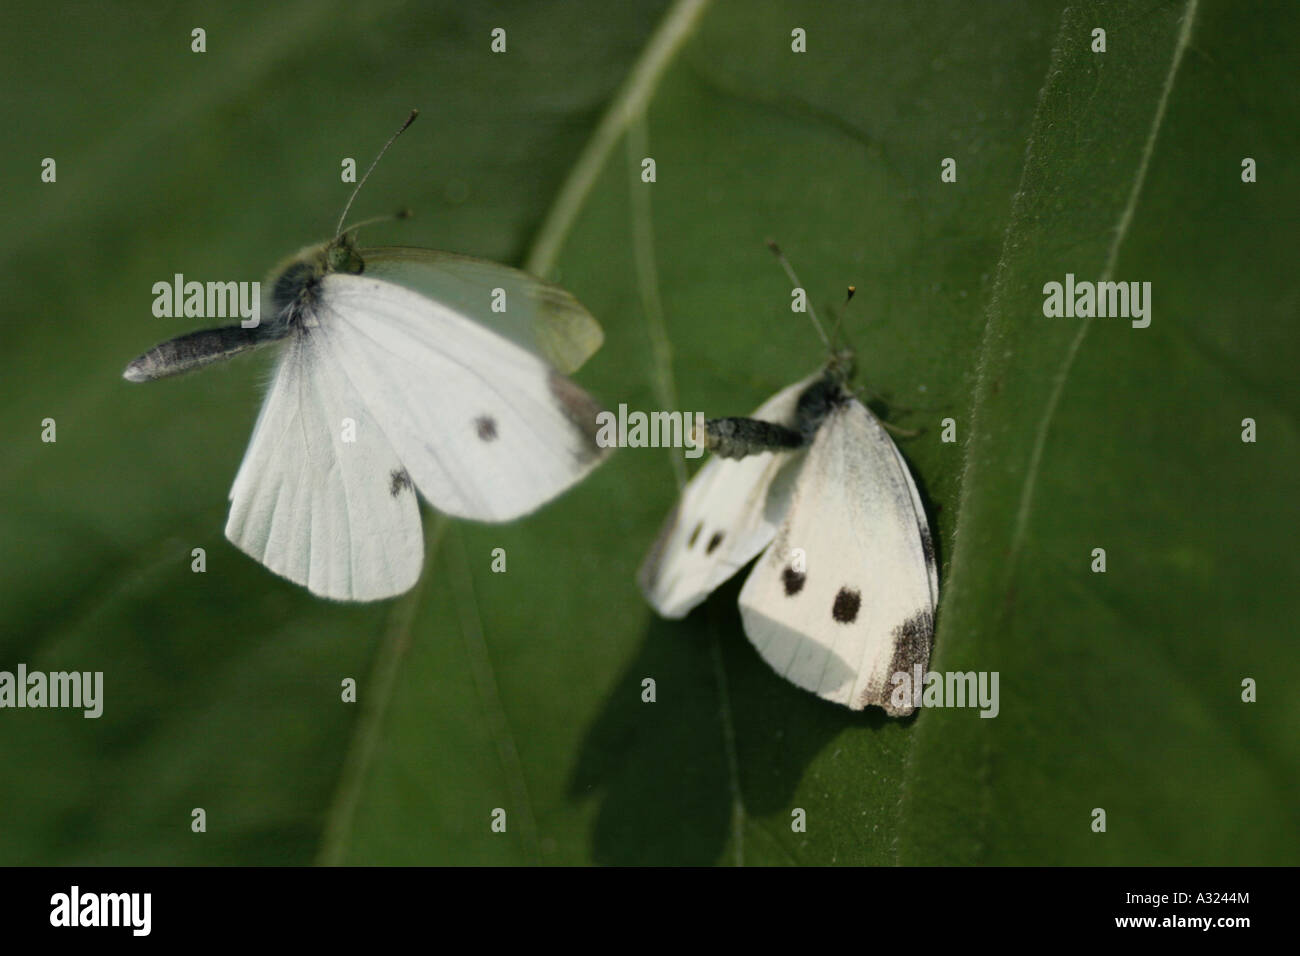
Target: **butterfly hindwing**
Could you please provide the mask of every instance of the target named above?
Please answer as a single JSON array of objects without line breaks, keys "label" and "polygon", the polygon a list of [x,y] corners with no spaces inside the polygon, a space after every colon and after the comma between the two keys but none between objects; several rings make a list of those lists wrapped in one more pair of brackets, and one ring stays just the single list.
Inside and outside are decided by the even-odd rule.
[{"label": "butterfly hindwing", "polygon": [[[713,455],[688,483],[676,508],[671,512],[638,575],[638,582],[648,602],[662,617],[673,619],[682,618],[770,543],[783,516],[782,494],[769,495],[779,473],[796,466],[802,451],[789,452],[766,452],[735,460]],[[753,418],[794,427],[798,399],[803,390],[820,376],[815,375],[777,393],[754,412]]]},{"label": "butterfly hindwing", "polygon": [[330,349],[316,347],[327,331],[316,329],[310,339],[294,335],[287,340],[247,450],[230,493],[231,507],[225,533],[232,543],[277,574],[308,588],[313,594],[337,600],[377,600],[408,590],[419,577],[423,556],[421,521],[415,495],[399,458]]},{"label": "butterfly hindwing", "polygon": [[863,404],[846,394],[818,429],[795,485],[787,513],[772,544],[760,558],[741,591],[740,605],[745,631],[765,660],[793,683],[855,710],[876,704],[895,716],[912,710],[891,705],[892,675],[928,663],[937,595],[937,579],[925,515],[911,475],[889,436]]}]

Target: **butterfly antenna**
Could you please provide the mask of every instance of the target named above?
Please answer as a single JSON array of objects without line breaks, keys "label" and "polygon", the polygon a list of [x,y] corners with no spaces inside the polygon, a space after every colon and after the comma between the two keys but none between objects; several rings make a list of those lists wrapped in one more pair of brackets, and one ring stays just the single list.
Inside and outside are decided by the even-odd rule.
[{"label": "butterfly antenna", "polygon": [[[840,331],[844,313],[856,292],[856,286],[848,285],[845,302],[838,312],[836,325],[833,334]],[[868,388],[864,383],[853,389],[858,394],[879,402],[889,405],[889,401],[883,395]],[[894,433],[904,437],[914,437],[921,432],[899,428],[882,420],[881,424]],[[853,356],[854,352],[845,335],[844,340],[844,350],[849,356]],[[911,408],[896,407],[901,411],[912,411]]]},{"label": "butterfly antenna", "polygon": [[[800,289],[804,289],[792,267],[777,243],[769,238],[767,242],[769,248],[773,253],[784,270],[794,287]],[[831,341],[827,336],[811,302],[807,301],[808,312],[816,330],[828,351],[832,351]]]},{"label": "butterfly antenna", "polygon": [[378,216],[367,219],[348,227],[339,234],[336,239],[345,234],[353,234],[355,240],[355,235],[360,229],[377,223],[410,219],[413,214],[409,209],[403,209],[391,214]]},{"label": "butterfly antenna", "polygon": [[344,223],[351,206],[357,195],[380,160],[396,140],[415,120],[419,114],[418,109],[413,109],[401,127],[397,130],[380,151],[354,189],[345,206],[336,228],[336,239],[342,235]]},{"label": "butterfly antenna", "polygon": [[856,292],[856,285],[848,285],[846,298],[842,306],[832,312],[835,319],[835,324],[832,328],[830,335],[831,340],[835,341],[837,337],[843,335],[845,347],[851,351],[851,347],[847,340],[847,335],[841,332],[843,324],[843,318],[849,304],[852,300]]}]

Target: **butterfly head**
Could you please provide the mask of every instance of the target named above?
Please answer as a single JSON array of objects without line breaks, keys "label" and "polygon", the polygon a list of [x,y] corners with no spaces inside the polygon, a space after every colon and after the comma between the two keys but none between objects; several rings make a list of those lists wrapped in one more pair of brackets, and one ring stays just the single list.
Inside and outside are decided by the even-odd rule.
[{"label": "butterfly head", "polygon": [[853,376],[855,370],[854,353],[849,348],[833,348],[826,365],[826,376],[841,386],[846,386]]},{"label": "butterfly head", "polygon": [[272,271],[265,285],[269,291],[269,307],[263,310],[273,316],[273,323],[291,327],[300,326],[310,314],[319,294],[321,280],[329,273],[346,273],[357,274],[363,271],[364,263],[349,231],[328,242],[307,247],[279,263]]},{"label": "butterfly head", "polygon": [[355,247],[355,227],[343,233],[325,245],[322,256],[325,272],[358,274],[364,271],[364,261]]}]

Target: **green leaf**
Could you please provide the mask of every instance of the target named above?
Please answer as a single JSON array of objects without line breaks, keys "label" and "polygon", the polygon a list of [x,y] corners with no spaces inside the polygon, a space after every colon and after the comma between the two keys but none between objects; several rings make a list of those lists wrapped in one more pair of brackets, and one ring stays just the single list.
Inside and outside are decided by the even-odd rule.
[{"label": "green leaf", "polygon": [[[625,8],[593,3],[435,8],[386,5],[232,6],[126,24],[88,9],[77,20],[26,10],[0,41],[23,86],[5,105],[12,193],[3,249],[16,282],[0,337],[11,359],[0,389],[11,422],[0,470],[0,666],[105,671],[105,715],[0,710],[1,814],[0,861],[11,863],[1288,863],[1297,850],[1296,650],[1290,636],[1296,418],[1293,248],[1296,16],[1291,5],[1038,3],[714,3]],[[410,205],[416,220],[367,230],[366,243],[423,245],[524,264],[571,289],[605,326],[606,344],[576,376],[610,406],[741,415],[824,359],[763,241],[779,239],[820,310],[859,290],[842,319],[878,412],[919,436],[901,439],[937,528],[942,598],[933,668],[1000,672],[1000,714],[930,709],[907,721],[848,712],[787,685],[760,661],[739,628],[739,576],[683,622],[657,621],[637,593],[633,575],[675,495],[680,455],[624,448],[584,483],[524,522],[494,528],[426,516],[426,574],[412,593],[379,606],[326,605],[266,572],[223,541],[225,498],[255,413],[266,362],[246,361],[143,387],[120,381],[122,364],[181,325],[149,316],[151,283],[173,275],[250,278],[330,230],[349,189],[336,178],[343,155],[364,162],[413,105],[424,114],[379,167],[353,211],[366,216]],[[1066,275],[1153,282],[1152,325],[1044,317],[1042,285]],[[59,183],[39,183],[39,159],[58,157]],[[510,52],[490,55],[488,32],[506,26]],[[208,54],[189,53],[192,26],[208,28]],[[1240,182],[1241,157],[1258,160],[1259,183]],[[38,441],[45,416],[58,420],[58,444]],[[343,678],[358,679],[358,704],[340,703]],[[207,549],[207,573],[190,573],[191,548]],[[1240,702],[1244,677],[1259,681],[1259,703]],[[190,833],[192,808],[207,810],[208,833]],[[1244,417],[1258,421],[1259,442],[1240,442]],[[1107,53],[1090,52],[1093,27],[1107,29]],[[957,182],[940,182],[943,158],[957,159]],[[1106,574],[1089,570],[1095,547],[1107,549]],[[808,53],[791,52],[793,28],[806,30]],[[956,420],[958,443],[942,442],[942,419]],[[496,547],[507,550],[507,573],[489,570]],[[656,183],[641,182],[642,158],[655,158]],[[1096,807],[1107,810],[1107,833],[1091,832]]]},{"label": "green leaf", "polygon": [[[6,225],[0,245],[8,277],[0,396],[8,424],[0,468],[0,669],[103,670],[105,703],[98,721],[67,711],[1,710],[0,863],[309,863],[317,857],[359,713],[340,701],[342,679],[356,677],[363,706],[378,649],[401,609],[390,604],[350,607],[319,602],[246,558],[223,539],[227,494],[250,433],[269,365],[258,357],[148,386],[125,383],[121,369],[136,353],[197,323],[152,317],[152,284],[180,272],[193,279],[260,279],[283,255],[329,236],[352,186],[340,181],[341,160],[353,156],[362,169],[414,106],[423,114],[382,162],[352,210],[357,219],[410,207],[415,220],[363,230],[366,242],[419,245],[517,262],[599,117],[663,11],[651,3],[613,13],[602,3],[455,5],[311,3],[158,9],[125,19],[117,9],[16,8],[0,36],[0,59],[11,73],[4,93]],[[511,32],[507,57],[490,54],[490,30],[504,22]],[[207,29],[207,54],[190,53],[190,30]],[[40,161],[57,159],[57,183],[40,182]],[[207,810],[207,833],[191,833],[191,810]],[[57,421],[57,444],[39,441],[46,416]],[[194,547],[206,549],[207,573],[190,572]],[[469,685],[464,671],[443,679]]]},{"label": "green leaf", "polygon": [[[616,102],[609,115],[625,118],[625,136],[613,143],[558,258],[566,282],[606,324],[606,346],[582,373],[597,392],[636,407],[742,413],[824,360],[807,319],[790,313],[789,285],[763,245],[768,236],[782,241],[819,304],[838,299],[851,281],[861,290],[848,319],[868,385],[893,397],[902,424],[928,425],[966,410],[981,327],[980,302],[995,263],[1057,14],[987,10],[970,49],[955,64],[938,59],[922,11],[875,13],[849,5],[789,15],[774,7],[712,5],[655,84],[646,117]],[[659,622],[643,608],[633,574],[675,494],[673,460],[657,451],[625,449],[565,502],[510,530],[459,527],[474,575],[453,600],[418,615],[414,631],[437,636],[413,645],[385,723],[386,752],[373,762],[343,859],[655,863],[892,861],[910,725],[828,706],[775,678],[751,650],[739,628],[736,580],[684,623]],[[961,449],[940,443],[934,427],[906,447],[936,502],[956,500]],[[938,165],[965,138],[952,125],[958,116],[979,146],[963,177],[982,170],[978,190],[942,185]],[[486,792],[517,821],[491,855],[471,835],[487,829]],[[477,659],[491,663],[466,698],[440,679]],[[802,56],[789,49],[791,27],[802,25],[820,49]],[[466,831],[410,830],[421,814],[458,823]],[[504,576],[488,574],[487,554],[505,546],[512,562]],[[864,61],[856,49],[864,36],[892,55]],[[808,833],[790,832],[794,807],[808,810]],[[641,182],[641,160],[655,158],[657,182]],[[467,773],[468,727],[482,762]],[[657,681],[657,703],[641,702],[646,677]],[[467,729],[446,734],[449,706]],[[645,84],[629,81],[624,96],[644,96]],[[495,726],[496,758],[481,735]],[[954,515],[939,514],[941,535]],[[462,640],[464,617],[477,623]]]},{"label": "green leaf", "polygon": [[[1229,5],[1193,1],[1119,12],[1104,4],[1074,6],[1060,23],[991,297],[936,664],[946,670],[1000,669],[1004,706],[998,720],[971,721],[958,711],[939,711],[920,721],[906,783],[901,859],[911,862],[1234,865],[1291,863],[1300,847],[1294,687],[1299,659],[1291,633],[1295,599],[1283,583],[1295,577],[1293,477],[1298,457],[1294,379],[1296,279],[1288,263],[1295,217],[1278,215],[1296,196],[1294,125],[1269,120],[1296,112],[1295,87],[1284,79],[1296,24],[1294,7],[1254,8],[1247,19]],[[1041,286],[1069,271],[1081,278],[1151,281],[1153,319],[1145,330],[1121,319],[1045,319]],[[1092,27],[1107,25],[1109,48],[1103,60],[1088,51]],[[1254,185],[1240,179],[1245,155],[1270,172]],[[1244,444],[1242,419],[1250,417],[1267,438]],[[1259,703],[1242,703],[1242,681],[1259,682]],[[1106,551],[1106,573],[1091,572],[1094,548]],[[1097,807],[1107,814],[1104,835],[1090,828]]]}]

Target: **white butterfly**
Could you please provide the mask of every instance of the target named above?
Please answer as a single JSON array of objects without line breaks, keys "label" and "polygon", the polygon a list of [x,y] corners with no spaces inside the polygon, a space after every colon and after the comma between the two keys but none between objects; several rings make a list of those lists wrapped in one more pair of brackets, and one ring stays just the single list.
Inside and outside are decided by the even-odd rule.
[{"label": "white butterfly", "polygon": [[766,662],[796,685],[856,710],[875,704],[895,716],[912,713],[914,701],[891,699],[894,675],[927,668],[938,596],[937,568],[925,511],[906,463],[878,420],[846,387],[846,358],[840,355],[827,369],[779,392],[746,419],[724,419],[707,422],[713,455],[689,483],[639,572],[638,581],[647,600],[664,618],[682,618],[747,562],[763,552],[742,588],[739,602],[744,631]]},{"label": "white butterfly", "polygon": [[[607,453],[595,442],[597,402],[562,375],[579,367],[602,343],[601,328],[572,295],[522,272],[486,261],[415,248],[358,249],[350,229],[285,261],[268,279],[264,311],[273,318],[250,330],[237,326],[199,331],[163,343],[131,362],[123,375],[130,381],[145,381],[179,373],[270,342],[280,342],[280,359],[230,495],[231,507],[225,533],[231,542],[271,570],[321,597],[365,602],[401,594],[417,581],[424,555],[417,491],[445,514],[498,523],[530,513],[584,477]],[[503,290],[506,312],[491,312],[494,290]]]}]

